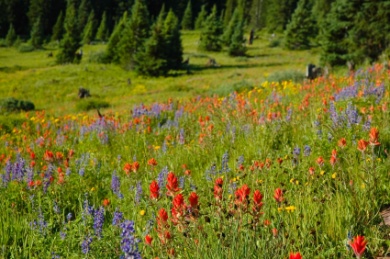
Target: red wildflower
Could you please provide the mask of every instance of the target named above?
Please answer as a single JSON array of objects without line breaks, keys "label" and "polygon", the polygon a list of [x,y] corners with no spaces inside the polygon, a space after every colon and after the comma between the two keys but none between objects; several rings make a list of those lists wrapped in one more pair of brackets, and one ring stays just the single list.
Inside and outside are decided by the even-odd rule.
[{"label": "red wildflower", "polygon": [[324,160],[322,156],[321,156],[319,157],[318,157],[316,161],[317,163],[320,167],[323,166],[324,162]]},{"label": "red wildflower", "polygon": [[273,228],[272,231],[273,236],[276,237],[277,237],[278,233],[278,230],[275,228]]},{"label": "red wildflower", "polygon": [[375,145],[373,146],[379,145],[380,145],[380,144],[378,140],[379,136],[379,132],[377,128],[373,127],[374,128],[371,128],[369,135],[369,139],[370,145]]},{"label": "red wildflower", "polygon": [[329,161],[332,166],[334,166],[337,160],[335,156],[331,156],[330,161]]},{"label": "red wildflower", "polygon": [[35,157],[35,153],[31,151],[30,153],[30,157],[33,161],[34,160],[36,156]]},{"label": "red wildflower", "polygon": [[46,150],[44,154],[44,160],[48,161],[52,161],[54,156],[52,152],[47,150]]},{"label": "red wildflower", "polygon": [[284,198],[283,197],[283,193],[281,189],[279,188],[277,188],[274,192],[274,198],[276,201],[276,202],[280,203],[282,202]]},{"label": "red wildflower", "polygon": [[338,142],[338,146],[342,148],[346,147],[346,139],[345,138],[341,138]]},{"label": "red wildflower", "polygon": [[130,172],[132,168],[132,164],[128,163],[125,163],[124,167],[123,168],[126,174],[130,174],[128,173]]},{"label": "red wildflower", "polygon": [[237,189],[235,193],[236,200],[236,204],[242,204],[247,202],[250,193],[250,189],[245,183],[242,187]]},{"label": "red wildflower", "polygon": [[223,179],[221,178],[217,178],[215,182],[214,189],[214,196],[216,200],[222,200],[222,195],[223,191],[222,187],[223,183]]},{"label": "red wildflower", "polygon": [[310,167],[309,170],[310,175],[314,175],[315,171],[315,168],[314,167]]},{"label": "red wildflower", "polygon": [[351,243],[350,241],[350,246],[351,246],[357,258],[360,259],[362,256],[366,248],[367,241],[365,240],[364,236],[359,236],[359,235],[355,237]]},{"label": "red wildflower", "polygon": [[106,198],[106,199],[103,200],[102,203],[104,207],[105,207],[109,206],[111,202],[110,201],[110,200]]},{"label": "red wildflower", "polygon": [[157,224],[159,227],[163,227],[167,226],[168,217],[168,213],[166,212],[164,208],[161,208],[158,213],[157,220]]},{"label": "red wildflower", "polygon": [[150,198],[153,199],[158,199],[159,197],[159,189],[160,189],[158,184],[155,180],[150,184],[149,188],[150,192]]},{"label": "red wildflower", "polygon": [[365,139],[362,139],[358,141],[358,150],[362,152],[364,152],[366,149],[369,143],[370,142],[363,140]]},{"label": "red wildflower", "polygon": [[30,167],[34,167],[36,163],[34,160],[30,162]]},{"label": "red wildflower", "polygon": [[197,208],[198,206],[198,199],[199,199],[198,195],[194,192],[192,192],[189,197],[188,200],[189,198],[190,206],[193,208]]},{"label": "red wildflower", "polygon": [[289,258],[290,259],[302,259],[302,257],[300,253],[299,252],[295,253],[291,252]]},{"label": "red wildflower", "polygon": [[269,226],[271,224],[270,220],[266,219],[265,219],[263,223],[264,223],[264,226]]},{"label": "red wildflower", "polygon": [[217,178],[215,181],[215,185],[219,185],[217,186],[222,187],[223,183],[223,179],[221,178]]},{"label": "red wildflower", "polygon": [[282,158],[278,158],[277,161],[279,165],[281,165],[283,161],[283,159]]},{"label": "red wildflower", "polygon": [[152,245],[153,238],[149,235],[146,235],[145,238],[145,243],[150,246]]},{"label": "red wildflower", "polygon": [[62,160],[64,156],[61,152],[56,152],[56,159],[58,160]]},{"label": "red wildflower", "polygon": [[253,195],[253,201],[254,205],[253,207],[253,211],[259,212],[261,209],[263,205],[262,198],[263,200],[263,195],[261,194],[259,190],[255,190],[254,194]]},{"label": "red wildflower", "polygon": [[69,150],[68,154],[68,158],[74,157],[73,156],[75,152],[73,151],[75,150],[70,149],[72,150]]},{"label": "red wildflower", "polygon": [[151,166],[156,166],[157,165],[157,161],[153,158],[152,158],[148,160],[147,164]]},{"label": "red wildflower", "polygon": [[178,180],[174,173],[173,172],[169,172],[167,178],[167,182],[166,187],[168,190],[168,195],[172,196],[172,191],[173,193],[179,191],[178,184]]},{"label": "red wildflower", "polygon": [[136,173],[138,170],[140,166],[139,162],[135,161],[134,163],[133,161],[131,168],[134,173]]}]

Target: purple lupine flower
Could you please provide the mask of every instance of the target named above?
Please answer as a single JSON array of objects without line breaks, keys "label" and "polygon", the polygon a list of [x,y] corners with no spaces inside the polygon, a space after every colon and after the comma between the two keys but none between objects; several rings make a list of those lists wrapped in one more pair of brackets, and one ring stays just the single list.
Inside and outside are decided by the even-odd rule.
[{"label": "purple lupine flower", "polygon": [[4,187],[7,187],[8,184],[11,179],[12,166],[13,166],[10,160],[9,159],[6,163],[5,170],[5,174],[2,175],[2,182]]},{"label": "purple lupine flower", "polygon": [[85,172],[85,168],[83,167],[79,169],[79,174],[82,178],[84,176]]},{"label": "purple lupine flower", "polygon": [[12,168],[12,180],[22,181],[25,173],[25,162],[23,158],[18,154],[15,162],[13,167]]},{"label": "purple lupine flower", "polygon": [[301,151],[302,150],[298,147],[295,147],[293,150],[293,154],[296,158],[297,157],[300,155]]},{"label": "purple lupine flower", "polygon": [[54,213],[59,214],[61,211],[57,203],[57,202],[54,201],[53,209]]},{"label": "purple lupine flower", "polygon": [[88,234],[88,237],[87,235],[81,245],[82,251],[84,254],[88,254],[90,250],[90,245],[92,242],[92,236],[91,238]]},{"label": "purple lupine flower", "polygon": [[185,177],[183,176],[182,175],[179,179],[179,187],[180,189],[184,189],[185,183]]},{"label": "purple lupine flower", "polygon": [[114,213],[113,219],[112,221],[112,225],[117,226],[120,224],[121,224],[121,223],[123,219],[123,213],[119,211],[116,210]]},{"label": "purple lupine flower", "polygon": [[292,113],[293,112],[292,108],[289,108],[287,112],[287,116],[286,114],[285,120],[286,122],[290,122],[291,121]]},{"label": "purple lupine flower", "polygon": [[237,188],[237,184],[238,183],[234,182],[230,184],[228,189],[228,193],[231,194],[233,194]]},{"label": "purple lupine flower", "polygon": [[121,225],[122,230],[121,237],[122,237],[121,244],[121,248],[124,254],[120,257],[122,258],[127,259],[142,259],[141,255],[138,250],[138,246],[139,240],[134,237],[133,235],[135,231],[134,226],[134,222],[129,220],[125,220]]},{"label": "purple lupine flower", "polygon": [[26,181],[27,185],[27,186],[28,189],[32,188],[27,184],[30,183],[32,181],[33,181],[34,176],[34,172],[32,167],[28,167],[27,169],[26,167],[27,177]]},{"label": "purple lupine flower", "polygon": [[165,139],[162,145],[162,149],[161,149],[163,153],[166,153],[167,149],[167,143]]},{"label": "purple lupine flower", "polygon": [[59,232],[61,240],[65,240],[66,236],[66,232],[62,231],[60,231],[60,234]]},{"label": "purple lupine flower", "polygon": [[347,120],[347,124],[349,128],[352,125],[357,124],[359,123],[361,119],[356,108],[350,103],[349,103],[346,110]]},{"label": "purple lupine flower", "polygon": [[70,220],[71,220],[73,216],[72,213],[69,212],[66,217],[68,223]]},{"label": "purple lupine flower", "polygon": [[70,176],[71,172],[71,170],[69,166],[66,170],[66,176]]},{"label": "purple lupine flower", "polygon": [[310,156],[311,152],[311,150],[310,146],[306,145],[304,147],[304,156]]},{"label": "purple lupine flower", "polygon": [[143,192],[141,183],[142,182],[138,181],[136,186],[136,190],[135,201],[137,204],[140,202],[142,195]]},{"label": "purple lupine flower", "polygon": [[337,112],[335,107],[334,102],[330,102],[329,107],[329,111],[330,117],[333,123],[333,126],[337,127],[338,125],[338,120],[339,120]]},{"label": "purple lupine flower", "polygon": [[168,173],[169,173],[168,168],[166,165],[160,172],[158,175],[157,180],[157,182],[160,188],[159,192],[161,196],[164,192],[164,189],[166,184],[166,180]]},{"label": "purple lupine flower", "polygon": [[105,208],[101,207],[99,209],[95,211],[94,218],[94,225],[93,225],[95,232],[96,236],[99,238],[101,237],[104,220],[104,209]]},{"label": "purple lupine flower", "polygon": [[363,130],[368,131],[370,130],[371,126],[371,119],[369,118],[367,118],[363,126]]},{"label": "purple lupine flower", "polygon": [[185,145],[185,135],[184,130],[185,129],[181,128],[179,134],[179,142],[178,140],[179,144],[183,145],[184,143]]},{"label": "purple lupine flower", "polygon": [[241,157],[240,155],[237,161],[237,162],[239,166],[244,164],[244,162],[245,160],[243,155],[241,155]]},{"label": "purple lupine flower", "polygon": [[115,170],[113,174],[112,173],[111,188],[113,192],[114,193],[118,195],[119,192],[120,194],[120,180],[118,176],[117,177]]},{"label": "purple lupine flower", "polygon": [[222,160],[220,173],[226,173],[230,171],[230,169],[228,165],[229,157],[229,156],[228,152],[225,152],[222,157]]}]

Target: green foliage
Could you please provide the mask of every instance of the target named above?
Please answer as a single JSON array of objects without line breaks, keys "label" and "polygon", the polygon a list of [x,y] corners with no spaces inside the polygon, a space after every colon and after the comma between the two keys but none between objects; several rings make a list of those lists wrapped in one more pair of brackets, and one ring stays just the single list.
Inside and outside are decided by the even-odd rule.
[{"label": "green foliage", "polygon": [[228,47],[228,54],[232,56],[244,56],[246,51],[245,41],[246,41],[244,37],[244,22],[242,21],[238,23],[237,23],[235,29],[234,27],[234,32],[231,38],[230,44]]},{"label": "green foliage", "polygon": [[121,37],[125,29],[125,23],[126,25],[128,19],[127,14],[127,12],[125,12],[119,22],[115,27],[109,39],[109,41],[107,45],[106,53],[107,59],[111,62],[118,64],[120,62],[119,45]]},{"label": "green foliage", "polygon": [[23,43],[18,46],[18,51],[21,53],[31,52],[35,50],[35,47],[28,43]]},{"label": "green foliage", "polygon": [[[236,11],[236,10],[242,6],[240,4],[239,6],[238,0],[227,0],[226,2],[226,6],[224,12],[223,23],[224,27],[229,27],[230,24]],[[237,7],[238,5],[238,8]]]},{"label": "green foliage", "polygon": [[88,21],[83,31],[83,41],[82,39],[83,44],[89,44],[93,41],[94,37],[95,27],[96,27],[96,23],[94,15],[94,11],[91,11],[91,12],[88,18]]},{"label": "green foliage", "polygon": [[89,20],[90,14],[93,10],[92,9],[90,0],[81,0],[80,4],[76,13],[77,13],[77,17],[74,18],[76,18],[78,23],[77,25],[78,27],[77,28],[80,33],[83,32],[84,28],[86,27]]},{"label": "green foliage", "polygon": [[150,25],[149,20],[149,15],[147,7],[144,0],[136,0],[132,8],[131,12],[131,16],[129,20],[125,22],[125,27],[122,34],[118,44],[119,55],[120,57],[120,62],[123,67],[128,70],[134,67],[134,53],[136,53],[143,47],[144,41],[148,38],[149,34]]},{"label": "green foliage", "polygon": [[315,24],[316,22],[311,14],[312,7],[309,0],[300,0],[297,7],[294,12],[292,16],[291,21],[288,25],[284,33],[284,47],[291,50],[298,50],[307,49],[311,47],[311,39],[315,38],[316,36]]},{"label": "green foliage", "polygon": [[299,0],[282,0],[278,1],[267,1],[267,14],[266,12],[267,20],[267,30],[270,32],[281,32],[285,30],[288,23],[291,21],[291,17],[293,13],[296,8],[298,1]]},{"label": "green foliage", "polygon": [[232,38],[238,24],[242,23],[243,21],[243,12],[242,8],[236,8],[234,11],[233,15],[232,15],[228,25],[224,31],[222,38],[225,45],[228,46],[231,44]]},{"label": "green foliage", "polygon": [[43,28],[41,20],[41,18],[38,18],[34,24],[32,30],[31,29],[30,41],[31,45],[36,49],[41,48],[43,43],[44,37],[43,32]]},{"label": "green foliage", "polygon": [[16,37],[16,33],[12,24],[11,23],[5,39],[5,42],[8,47],[13,46],[13,45],[15,41],[17,36]]},{"label": "green foliage", "polygon": [[107,19],[106,12],[104,12],[102,16],[101,22],[97,31],[96,36],[96,40],[105,42],[106,40],[107,42],[108,36]]},{"label": "green foliage", "polygon": [[198,15],[195,22],[195,29],[198,30],[202,29],[204,23],[207,18],[207,14],[206,7],[205,5],[202,5],[201,10],[198,14]]},{"label": "green foliage", "polygon": [[59,41],[62,39],[64,32],[64,19],[63,12],[61,11],[58,16],[55,24],[53,27],[52,31],[52,35],[51,40],[54,41]]},{"label": "green foliage", "polygon": [[[26,122],[26,119],[22,117],[21,116],[21,115],[16,113],[0,112],[0,134],[11,134],[13,129],[15,128],[19,128],[23,125],[22,124]],[[0,103],[2,102],[1,100]],[[0,109],[1,111],[1,106]]]},{"label": "green foliage", "polygon": [[23,100],[19,100],[14,98],[8,98],[0,100],[0,114],[8,113],[12,112],[29,111],[34,110],[35,108],[34,104],[30,101]]},{"label": "green foliage", "polygon": [[182,60],[183,50],[181,38],[181,34],[179,28],[179,24],[178,19],[175,15],[172,10],[170,10],[164,22],[163,34],[165,43],[165,55],[167,63],[168,68],[173,70],[180,69],[182,65]]},{"label": "green foliage", "polygon": [[272,82],[276,82],[281,83],[284,81],[292,81],[296,83],[302,83],[303,81],[306,77],[304,73],[299,71],[293,70],[286,70],[284,71],[278,71],[273,73],[268,76],[267,81]]},{"label": "green foliage", "polygon": [[60,51],[57,57],[57,63],[61,64],[70,63],[80,63],[81,55],[76,54],[78,50],[81,46],[80,41],[80,36],[79,31],[77,25],[78,25],[76,17],[76,10],[74,4],[69,1],[66,13],[65,20],[65,33],[64,37],[61,42],[60,47]]},{"label": "green foliage", "polygon": [[216,88],[214,89],[209,91],[210,95],[227,96],[232,93],[235,92],[239,93],[248,91],[253,89],[254,87],[253,83],[250,82],[246,80],[241,80],[243,81],[240,81],[232,83],[225,83],[220,85]]},{"label": "green foliage", "polygon": [[111,105],[108,102],[104,101],[94,98],[87,98],[89,99],[85,99],[79,100],[77,104],[76,105],[77,110],[80,111],[88,111],[96,109],[100,109],[107,108]]},{"label": "green foliage", "polygon": [[211,51],[221,51],[222,49],[222,40],[223,28],[219,18],[217,14],[217,10],[216,6],[214,6],[212,12],[207,18],[203,25],[203,26],[200,37],[199,44],[199,48],[200,50]]},{"label": "green foliage", "polygon": [[181,28],[185,30],[192,30],[194,26],[193,25],[193,17],[192,13],[191,0],[189,0],[183,16],[181,24]]}]

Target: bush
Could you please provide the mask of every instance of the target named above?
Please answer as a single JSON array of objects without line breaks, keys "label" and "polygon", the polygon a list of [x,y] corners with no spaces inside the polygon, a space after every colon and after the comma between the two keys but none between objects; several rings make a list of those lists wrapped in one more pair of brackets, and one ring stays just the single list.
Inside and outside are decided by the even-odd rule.
[{"label": "bush", "polygon": [[24,44],[20,44],[19,48],[18,46],[18,51],[22,53],[31,52],[35,50],[34,46],[31,45],[26,43],[22,43]]},{"label": "bush", "polygon": [[303,82],[303,81],[305,78],[305,74],[301,72],[293,70],[287,70],[285,71],[280,71],[273,73],[272,74],[268,76],[267,81],[272,82],[278,82],[280,83],[284,81],[290,81],[290,80],[297,83]]},{"label": "bush", "polygon": [[271,39],[269,44],[268,47],[272,48],[279,47],[281,44],[281,39],[277,38],[273,39]]},{"label": "bush", "polygon": [[87,100],[80,100],[77,104],[76,106],[77,110],[82,111],[87,111],[95,109],[106,108],[107,108],[111,105],[108,102],[95,99],[89,99]]},{"label": "bush", "polygon": [[110,63],[110,61],[105,51],[101,51],[97,52],[92,52],[89,56],[88,62],[93,63],[101,63],[105,64]]},{"label": "bush", "polygon": [[7,47],[7,44],[5,39],[0,39],[0,47]]},{"label": "bush", "polygon": [[6,114],[8,115],[0,115],[0,133],[11,133],[14,128],[20,128],[25,121],[26,123],[26,120],[27,119],[18,117],[18,115],[12,115]]},{"label": "bush", "polygon": [[30,101],[20,100],[18,100],[14,98],[8,98],[0,101],[0,113],[2,114],[11,112],[28,111],[33,110],[35,109],[35,105]]}]

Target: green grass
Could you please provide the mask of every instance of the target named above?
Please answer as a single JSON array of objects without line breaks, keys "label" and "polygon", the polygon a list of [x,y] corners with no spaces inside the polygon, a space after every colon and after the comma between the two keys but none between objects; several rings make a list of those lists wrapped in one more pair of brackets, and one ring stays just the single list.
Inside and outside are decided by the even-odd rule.
[{"label": "green grass", "polygon": [[[183,31],[182,36],[184,51],[183,59],[190,58],[191,70],[192,74],[188,75],[183,71],[165,78],[147,78],[136,76],[133,72],[123,70],[119,65],[90,63],[90,57],[104,50],[106,45],[93,45],[83,46],[84,57],[80,65],[56,65],[54,57],[48,57],[48,53],[53,52],[55,56],[57,50],[48,45],[47,49],[26,53],[20,53],[16,48],[0,48],[0,96],[31,100],[36,105],[36,109],[45,110],[52,115],[58,115],[77,112],[78,99],[77,94],[78,88],[82,87],[90,89],[92,95],[111,104],[112,110],[125,110],[135,104],[142,103],[152,103],[158,100],[166,100],[171,97],[187,99],[198,95],[204,96],[225,85],[232,85],[248,80],[253,86],[258,86],[272,74],[279,71],[288,70],[293,70],[304,73],[306,65],[310,63],[318,64],[318,54],[316,50],[291,52],[278,48],[268,48],[269,42],[268,35],[262,34],[248,49],[246,57],[229,57],[226,52],[219,53],[198,51],[197,46],[199,38],[199,31]],[[211,68],[206,66],[209,58],[215,58],[220,67]],[[132,85],[127,84],[129,78]]]}]

